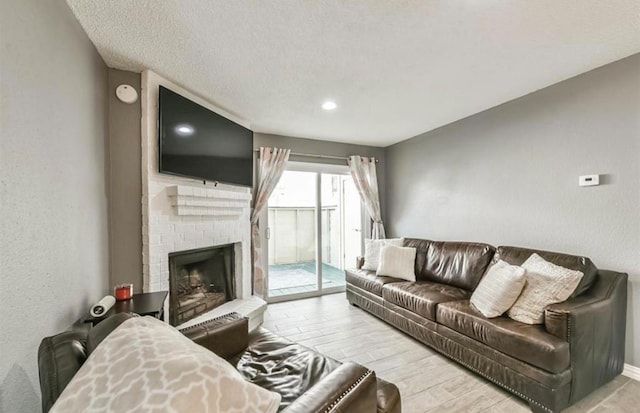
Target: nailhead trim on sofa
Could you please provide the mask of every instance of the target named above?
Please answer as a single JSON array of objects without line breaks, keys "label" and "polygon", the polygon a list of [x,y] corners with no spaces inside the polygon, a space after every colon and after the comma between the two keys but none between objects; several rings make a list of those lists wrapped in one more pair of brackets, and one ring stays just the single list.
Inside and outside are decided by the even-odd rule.
[{"label": "nailhead trim on sofa", "polygon": [[328,413],[343,399],[352,391],[365,379],[372,374],[372,370],[367,370],[363,375],[359,377],[356,381],[335,400],[332,402],[326,410],[324,410],[324,413]]}]

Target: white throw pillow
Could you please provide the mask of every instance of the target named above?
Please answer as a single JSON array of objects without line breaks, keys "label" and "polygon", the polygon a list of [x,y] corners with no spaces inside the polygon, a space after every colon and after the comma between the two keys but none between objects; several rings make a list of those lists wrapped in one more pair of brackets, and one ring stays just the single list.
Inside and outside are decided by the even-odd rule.
[{"label": "white throw pillow", "polygon": [[391,245],[386,245],[381,248],[380,255],[380,260],[376,275],[388,276],[398,278],[404,279],[408,281],[416,281],[415,270],[414,271],[416,252],[416,248],[406,247],[402,247]]},{"label": "white throw pillow", "polygon": [[377,271],[380,257],[380,252],[381,248],[385,245],[394,245],[399,247],[403,247],[404,239],[402,238],[397,238],[395,239],[381,239],[377,240],[369,239],[365,239],[365,250],[364,263],[362,267],[363,270]]},{"label": "white throw pillow", "polygon": [[274,413],[279,409],[281,397],[278,393],[271,392],[245,380],[232,365],[212,352],[188,339],[174,328],[163,322],[151,317],[133,317],[120,325],[98,345],[66,387],[50,411],[54,413],[157,411],[162,412],[221,413],[229,412]]},{"label": "white throw pillow", "polygon": [[487,318],[498,317],[511,308],[518,298],[523,289],[526,280],[525,269],[519,266],[510,265],[504,261],[500,260],[488,270],[473,293],[470,300],[471,304]]},{"label": "white throw pillow", "polygon": [[578,285],[583,276],[582,272],[568,269],[551,263],[534,253],[521,265],[526,271],[526,284],[521,294],[507,314],[512,319],[528,324],[542,324],[544,320],[544,309],[551,304],[562,302],[569,298]]}]

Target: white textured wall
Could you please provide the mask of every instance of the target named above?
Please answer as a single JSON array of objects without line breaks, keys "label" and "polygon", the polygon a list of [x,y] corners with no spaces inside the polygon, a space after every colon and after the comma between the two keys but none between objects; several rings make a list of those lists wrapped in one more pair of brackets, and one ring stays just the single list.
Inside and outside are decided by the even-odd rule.
[{"label": "white textured wall", "polygon": [[[635,55],[482,113],[387,148],[387,224],[391,236],[419,237],[440,240],[484,241],[496,245],[512,245],[552,250],[589,256],[599,268],[626,272],[630,275],[627,326],[627,363],[640,366],[640,151],[640,55]],[[602,186],[578,188],[578,175],[602,174]]]},{"label": "white textured wall", "polygon": [[108,292],[108,239],[105,152],[107,111],[106,98],[107,69],[63,0],[0,1],[0,68],[1,72],[0,111],[0,412],[36,412],[41,410],[37,366],[37,349],[42,338],[65,330],[88,310],[89,305]]}]

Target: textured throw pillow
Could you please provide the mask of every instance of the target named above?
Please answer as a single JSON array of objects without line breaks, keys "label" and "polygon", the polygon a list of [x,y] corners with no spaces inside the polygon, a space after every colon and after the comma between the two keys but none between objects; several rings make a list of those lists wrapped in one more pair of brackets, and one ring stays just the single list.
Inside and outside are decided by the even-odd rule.
[{"label": "textured throw pillow", "polygon": [[194,343],[166,323],[151,317],[133,317],[122,323],[98,345],[66,387],[50,411],[51,413],[100,412],[146,412],[235,413],[239,412],[274,413],[278,410],[281,398],[278,393],[271,392],[247,381],[226,361],[207,349]]},{"label": "textured throw pillow", "polygon": [[363,270],[377,271],[379,262],[381,248],[385,245],[394,245],[399,247],[403,247],[404,239],[402,238],[398,238],[394,239],[383,239],[377,240],[369,239],[365,239],[365,250],[364,263],[362,267]]},{"label": "textured throw pillow", "polygon": [[515,302],[522,291],[526,280],[525,269],[521,267],[509,264],[504,261],[500,260],[488,270],[473,293],[470,300],[471,304],[487,318],[498,317],[508,310]]},{"label": "textured throw pillow", "polygon": [[380,261],[375,275],[381,275],[404,279],[408,281],[416,281],[415,270],[414,271],[416,252],[416,248],[404,247],[400,247],[392,245],[386,245],[381,248],[380,255]]},{"label": "textured throw pillow", "polygon": [[551,304],[562,302],[569,298],[578,285],[583,276],[582,272],[568,269],[549,262],[534,253],[521,265],[526,271],[526,283],[521,294],[514,304],[508,311],[508,316],[513,319],[528,324],[542,324],[544,320],[544,309]]}]

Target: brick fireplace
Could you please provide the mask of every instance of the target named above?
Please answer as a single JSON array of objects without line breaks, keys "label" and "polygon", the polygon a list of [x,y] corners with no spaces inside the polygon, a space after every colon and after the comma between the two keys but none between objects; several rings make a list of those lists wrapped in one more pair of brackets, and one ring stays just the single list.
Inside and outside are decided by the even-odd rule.
[{"label": "brick fireplace", "polygon": [[226,245],[169,253],[169,283],[170,289],[169,316],[170,323],[175,326],[183,324],[193,318],[206,313],[236,298],[235,289],[235,264],[234,260],[236,243]]},{"label": "brick fireplace", "polygon": [[[228,245],[233,245],[233,279],[236,298],[195,317],[178,326],[191,325],[232,311],[236,311],[250,318],[250,328],[255,328],[261,323],[266,303],[251,293],[251,232],[250,219],[251,193],[249,188],[198,181],[191,179],[159,174],[158,169],[157,105],[158,85],[162,84],[215,111],[220,111],[185,90],[150,71],[142,73],[142,165],[143,265],[143,292],[170,290],[170,255],[179,252]],[[165,308],[166,314],[170,314],[168,299]]]}]

